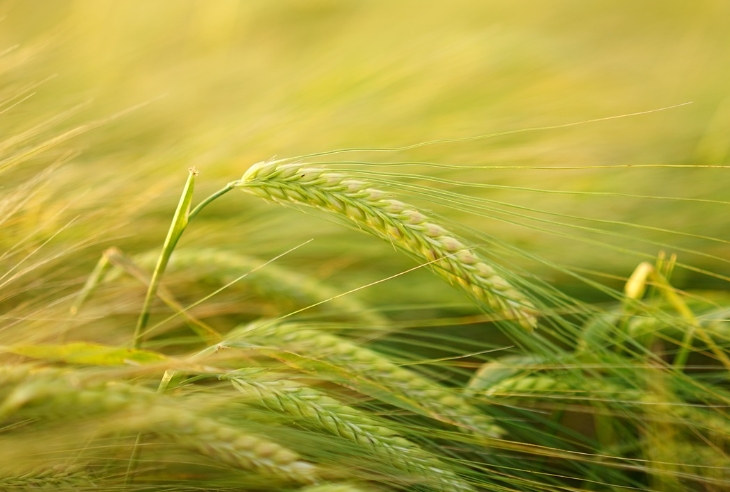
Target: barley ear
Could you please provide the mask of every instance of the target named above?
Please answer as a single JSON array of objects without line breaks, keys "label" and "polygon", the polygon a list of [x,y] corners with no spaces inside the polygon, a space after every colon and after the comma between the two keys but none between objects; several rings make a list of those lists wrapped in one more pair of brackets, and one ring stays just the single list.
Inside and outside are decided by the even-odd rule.
[{"label": "barley ear", "polygon": [[289,164],[273,161],[254,164],[235,185],[241,190],[284,205],[304,205],[332,213],[350,223],[358,229],[387,241],[410,256],[427,263],[435,273],[450,283],[459,287],[482,306],[506,319],[513,319],[529,331],[537,326],[535,305],[509,283],[473,248],[467,247],[457,235],[436,223],[411,205],[389,198],[387,194],[373,187],[368,182],[352,179],[342,174],[298,163]]},{"label": "barley ear", "polygon": [[296,452],[263,436],[252,434],[247,431],[214,418],[205,416],[191,408],[188,399],[167,397],[147,389],[116,382],[95,382],[92,377],[87,381],[70,371],[51,369],[28,372],[28,378],[16,379],[23,373],[22,368],[7,373],[6,382],[16,382],[0,402],[0,420],[13,416],[23,418],[68,419],[71,415],[89,422],[101,422],[99,417],[116,413],[119,424],[115,428],[98,427],[98,435],[117,433],[122,430],[155,434],[168,441],[230,466],[289,482],[312,484],[318,480],[319,469],[313,464],[306,461]]},{"label": "barley ear", "polygon": [[[454,389],[448,388],[429,378],[397,364],[389,357],[342,337],[307,328],[307,326],[295,323],[289,323],[278,326],[254,326],[236,333],[246,336],[246,341],[279,348],[325,364],[316,370],[326,372],[334,370],[351,383],[357,382],[358,391],[429,417],[449,423],[467,432],[497,438],[504,434],[504,430],[496,424],[492,418],[476,407]],[[235,347],[235,341],[225,342]],[[372,393],[371,388],[378,388]]]},{"label": "barley ear", "polygon": [[19,473],[10,475],[6,473],[0,472],[0,490],[76,490],[83,486],[85,490],[90,490],[94,486],[92,478],[88,474],[84,472],[83,467],[76,465],[67,467],[46,465]]},{"label": "barley ear", "polygon": [[355,408],[345,405],[315,389],[286,378],[283,374],[267,376],[275,380],[257,380],[253,371],[240,371],[222,378],[229,379],[238,391],[247,397],[248,403],[294,417],[297,424],[318,429],[324,429],[333,434],[353,442],[371,452],[373,457],[409,474],[408,480],[428,485],[432,484],[440,489],[458,492],[474,492],[473,488],[461,479],[444,463],[436,456],[400,435],[391,427],[392,423],[382,419],[377,419]]},{"label": "barley ear", "polygon": [[[322,309],[329,314],[336,314],[370,326],[383,326],[388,324],[388,320],[350,296],[338,297],[339,291],[312,277],[279,266],[273,263],[267,264],[262,268],[263,261],[253,257],[238,254],[215,248],[197,248],[185,250],[176,250],[168,265],[168,271],[183,269],[193,271],[199,276],[201,272],[208,272],[225,283],[237,278],[258,293],[274,299],[285,301],[284,305],[293,304],[295,309],[306,307],[328,299],[332,300],[321,304]],[[158,254],[155,250],[135,256],[134,260],[143,266],[153,266]]]}]

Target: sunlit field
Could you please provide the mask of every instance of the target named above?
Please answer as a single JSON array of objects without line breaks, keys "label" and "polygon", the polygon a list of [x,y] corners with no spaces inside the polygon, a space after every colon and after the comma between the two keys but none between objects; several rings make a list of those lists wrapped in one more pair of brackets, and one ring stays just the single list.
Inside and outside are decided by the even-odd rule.
[{"label": "sunlit field", "polygon": [[683,1],[354,2],[333,0],[245,2],[232,0],[157,2],[0,0],[0,490],[178,490],[322,492],[450,491],[722,491],[730,489],[730,128],[730,4],[721,0]]}]

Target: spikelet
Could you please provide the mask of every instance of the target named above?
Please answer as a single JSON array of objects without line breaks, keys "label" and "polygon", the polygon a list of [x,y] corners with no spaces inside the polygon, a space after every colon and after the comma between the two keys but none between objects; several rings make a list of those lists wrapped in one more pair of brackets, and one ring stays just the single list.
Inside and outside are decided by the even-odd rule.
[{"label": "spikelet", "polygon": [[357,228],[389,242],[406,253],[422,261],[431,262],[432,270],[452,284],[460,287],[483,306],[505,318],[517,320],[525,329],[532,330],[537,326],[535,305],[503,278],[472,248],[467,247],[455,234],[435,223],[411,205],[391,199],[383,192],[360,180],[349,179],[344,175],[301,164],[284,164],[274,161],[254,164],[235,185],[241,190],[278,203],[312,206],[346,219]]},{"label": "spikelet", "polygon": [[[643,426],[650,422],[663,423],[687,438],[696,440],[699,436],[701,440],[696,449],[705,449],[704,454],[714,455],[716,460],[719,450],[730,445],[730,419],[724,407],[719,408],[707,407],[700,404],[695,405],[684,402],[672,402],[664,395],[660,396],[644,388],[629,387],[616,383],[599,379],[591,379],[586,381],[564,380],[551,389],[544,381],[536,386],[541,386],[541,394],[546,396],[551,393],[555,397],[561,396],[587,403],[594,401],[603,406],[619,405],[624,416],[630,415]],[[540,398],[536,392],[532,398]],[[530,396],[523,391],[522,396]],[[708,446],[709,441],[716,444]]]},{"label": "spikelet", "polygon": [[241,469],[250,469],[269,476],[299,483],[315,483],[317,479],[317,467],[303,460],[296,452],[266,438],[254,435],[240,429],[177,407],[158,406],[139,418],[139,429],[156,433],[190,449],[195,450],[213,459]]},{"label": "spikelet", "polygon": [[480,392],[491,389],[495,385],[504,380],[510,378],[531,367],[533,367],[545,362],[545,358],[535,355],[529,355],[525,356],[511,356],[503,357],[498,360],[485,363],[476,371],[464,389],[463,394],[469,398]]},{"label": "spikelet", "polygon": [[7,477],[4,473],[0,474],[0,490],[6,491],[17,490],[78,490],[82,487],[88,490],[95,488],[92,480],[90,476],[84,472],[83,467],[76,465],[67,467],[59,466],[46,466],[40,467]]},{"label": "spikelet", "polygon": [[388,388],[393,394],[404,395],[417,402],[431,413],[442,416],[445,421],[452,422],[463,430],[492,437],[501,437],[505,431],[495,424],[493,419],[471,404],[455,390],[444,387],[438,383],[413,371],[399,366],[386,357],[373,350],[361,346],[342,337],[307,328],[303,325],[291,323],[276,326],[266,325],[260,326],[255,323],[236,333],[245,337],[247,341],[275,346],[301,354],[308,355],[346,369],[351,372]]},{"label": "spikelet", "polygon": [[[572,401],[576,400],[588,403],[594,401],[606,404],[616,403],[625,407],[631,405],[640,416],[657,403],[655,395],[640,388],[624,386],[613,382],[599,379],[589,379],[577,380],[566,378],[559,379],[545,374],[538,375],[516,376],[507,378],[497,382],[488,388],[482,388],[481,394],[488,397],[505,397],[538,400],[542,397],[564,398]],[[685,425],[694,432],[701,430],[721,436],[723,440],[730,441],[730,421],[725,414],[710,407],[703,407],[699,405],[682,404],[678,405],[669,405],[662,410],[661,417],[675,424]]]},{"label": "spikelet", "polygon": [[58,416],[63,418],[76,417],[88,419],[116,413],[119,426],[112,429],[98,429],[102,433],[123,431],[153,433],[189,449],[234,467],[250,470],[288,482],[307,484],[316,482],[318,470],[315,466],[305,461],[295,452],[279,444],[241,429],[202,415],[176,400],[149,390],[120,383],[92,382],[71,373],[55,369],[35,371],[27,380],[18,382],[0,404],[0,419],[6,419],[17,413],[22,418]]},{"label": "spikelet", "polygon": [[450,470],[434,455],[410,441],[400,436],[383,421],[375,419],[360,411],[323,394],[315,389],[287,379],[282,375],[275,380],[262,381],[247,377],[245,372],[226,376],[241,393],[249,398],[250,403],[297,418],[297,423],[311,427],[322,428],[336,435],[349,440],[370,451],[374,457],[410,474],[409,481],[420,483],[442,490],[459,491],[473,491],[474,489],[462,480]]},{"label": "spikelet", "polygon": [[553,400],[561,398],[572,401],[581,401],[587,403],[593,401],[610,403],[615,402],[625,405],[639,405],[644,397],[643,391],[636,388],[625,387],[611,382],[597,379],[589,379],[577,381],[569,378],[560,378],[545,374],[535,374],[531,375],[523,375],[507,378],[482,391],[481,394],[488,397],[511,398],[538,400],[543,397]]},{"label": "spikelet", "polygon": [[487,396],[519,396],[523,397],[528,396],[539,397],[548,394],[571,394],[569,385],[562,381],[548,376],[538,375],[536,376],[520,376],[505,379],[485,390],[483,394]]},{"label": "spikelet", "polygon": [[84,416],[125,409],[131,405],[150,406],[154,404],[155,393],[144,389],[122,384],[114,384],[96,381],[94,374],[75,374],[70,371],[54,368],[35,367],[31,365],[21,364],[0,371],[6,377],[10,374],[15,376],[25,374],[23,379],[5,379],[0,402],[0,418],[6,418],[21,411],[26,415],[35,415],[53,417],[62,417]]},{"label": "spikelet", "polygon": [[[309,306],[328,299],[333,300],[320,305],[325,312],[338,315],[369,326],[383,326],[387,324],[387,319],[377,314],[353,297],[336,297],[340,292],[313,278],[279,266],[272,263],[260,268],[263,262],[252,257],[214,248],[177,249],[170,259],[167,270],[173,271],[182,269],[212,271],[224,281],[233,281],[237,276],[252,272],[240,281],[265,295],[293,303],[288,309],[295,309]],[[134,261],[142,266],[153,267],[159,255],[158,250],[134,256]],[[114,270],[108,277],[110,280],[121,273]]]}]

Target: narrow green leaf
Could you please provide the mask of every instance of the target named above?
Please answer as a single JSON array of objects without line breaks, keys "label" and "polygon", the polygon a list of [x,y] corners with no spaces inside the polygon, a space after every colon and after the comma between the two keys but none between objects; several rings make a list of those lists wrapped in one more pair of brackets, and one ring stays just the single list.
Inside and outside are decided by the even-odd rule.
[{"label": "narrow green leaf", "polygon": [[164,362],[169,359],[163,355],[152,351],[123,348],[83,342],[75,342],[62,345],[20,345],[3,347],[3,351],[32,358],[76,364],[102,366],[131,365],[140,365]]},{"label": "narrow green leaf", "polygon": [[136,350],[140,346],[143,333],[149,319],[151,303],[156,294],[159,283],[175,247],[178,241],[182,235],[188,223],[188,219],[194,188],[195,178],[199,172],[195,169],[191,168],[177,207],[160,255],[151,280],[144,303],[142,311],[138,320],[133,339],[133,346]]}]

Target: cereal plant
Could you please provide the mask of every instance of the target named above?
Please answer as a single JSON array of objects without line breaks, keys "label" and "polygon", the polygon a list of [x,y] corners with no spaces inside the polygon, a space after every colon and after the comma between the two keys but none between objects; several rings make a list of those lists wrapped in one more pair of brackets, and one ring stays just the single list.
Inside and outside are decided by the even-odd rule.
[{"label": "cereal plant", "polygon": [[665,490],[721,491],[730,488],[730,309],[727,226],[728,70],[704,59],[722,60],[728,7],[717,2],[668,2],[659,9],[625,2],[580,6],[561,0],[549,6],[530,0],[522,7],[459,3],[445,10],[426,3],[221,2],[132,2],[0,2],[0,426],[0,490],[203,490],[315,492]]}]

